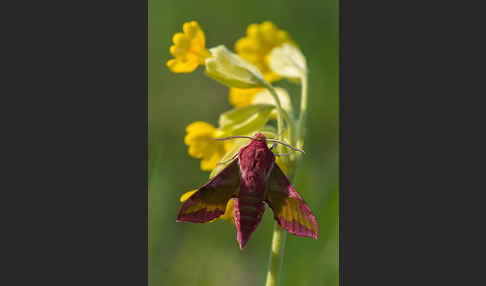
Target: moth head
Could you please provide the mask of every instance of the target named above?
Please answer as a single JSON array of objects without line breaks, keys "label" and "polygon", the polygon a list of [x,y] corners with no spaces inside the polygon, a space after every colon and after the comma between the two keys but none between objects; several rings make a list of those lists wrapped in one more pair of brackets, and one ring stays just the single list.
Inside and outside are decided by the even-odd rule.
[{"label": "moth head", "polygon": [[261,133],[259,132],[255,134],[253,138],[254,138],[254,140],[262,141],[266,141],[266,137]]},{"label": "moth head", "polygon": [[306,153],[302,150],[292,146],[287,143],[274,139],[266,139],[266,137],[261,133],[257,133],[254,137],[246,136],[232,136],[224,138],[217,138],[214,140],[226,140],[231,139],[244,138],[253,140],[257,141],[272,142],[278,143],[284,145],[288,147],[294,151],[298,151],[304,153]]}]

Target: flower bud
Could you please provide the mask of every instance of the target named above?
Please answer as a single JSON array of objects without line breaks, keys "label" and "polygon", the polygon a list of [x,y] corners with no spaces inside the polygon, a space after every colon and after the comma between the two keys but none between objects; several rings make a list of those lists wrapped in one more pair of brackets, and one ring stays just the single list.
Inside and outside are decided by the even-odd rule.
[{"label": "flower bud", "polygon": [[289,44],[285,44],[281,46],[273,49],[269,57],[269,65],[274,72],[279,75],[283,77],[292,78],[290,79],[300,78],[306,75],[307,72],[306,61],[304,56],[298,48]]},{"label": "flower bud", "polygon": [[223,44],[214,48],[210,49],[211,57],[208,57],[205,61],[206,70],[205,71],[206,75],[230,87],[245,88],[251,88],[265,86],[265,81],[263,76],[257,67],[228,50]]}]

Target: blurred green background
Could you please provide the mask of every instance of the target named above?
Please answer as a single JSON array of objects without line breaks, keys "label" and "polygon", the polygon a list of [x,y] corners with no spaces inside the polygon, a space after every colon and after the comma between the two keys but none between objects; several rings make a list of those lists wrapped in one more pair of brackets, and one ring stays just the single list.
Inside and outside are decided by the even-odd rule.
[{"label": "blurred green background", "polygon": [[[190,74],[172,74],[164,65],[170,57],[169,50],[173,34],[182,31],[183,22],[194,20],[199,22],[205,33],[208,48],[223,44],[232,50],[237,39],[244,36],[248,25],[269,20],[288,32],[307,58],[309,70],[309,105],[305,143],[305,154],[297,172],[295,186],[316,215],[320,230],[318,240],[288,235],[280,285],[338,285],[339,279],[338,242],[338,189],[338,104],[338,63],[339,54],[338,37],[338,0],[306,1],[257,0],[245,1],[179,1],[149,0],[149,225],[149,285],[264,285],[273,227],[272,211],[268,207],[262,222],[243,251],[239,249],[236,239],[236,231],[230,223],[221,221],[205,224],[176,223],[180,195],[205,183],[210,173],[199,170],[200,161],[189,156],[184,142],[185,128],[190,122],[201,120],[216,125],[219,114],[232,108],[228,100],[228,88],[204,76],[201,68]],[[298,110],[300,91],[297,85],[281,81],[273,85],[287,87],[293,100],[294,109]]]}]

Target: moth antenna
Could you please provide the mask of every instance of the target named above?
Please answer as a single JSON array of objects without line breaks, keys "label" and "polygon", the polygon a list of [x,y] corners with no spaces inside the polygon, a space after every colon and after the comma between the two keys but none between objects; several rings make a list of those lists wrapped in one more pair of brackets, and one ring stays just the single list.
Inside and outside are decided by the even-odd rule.
[{"label": "moth antenna", "polygon": [[286,146],[295,151],[297,151],[301,152],[305,154],[306,153],[302,150],[292,146],[291,145],[284,142],[278,141],[280,140],[272,139],[266,139],[266,141],[278,143]]},{"label": "moth antenna", "polygon": [[256,138],[253,137],[247,136],[228,136],[230,137],[220,138],[216,138],[214,139],[220,141],[224,140],[233,139],[241,138],[252,139],[252,140]]},{"label": "moth antenna", "polygon": [[[274,139],[266,139],[266,141],[278,143],[286,146],[295,151],[298,151],[305,154],[306,153],[302,150],[292,146],[291,145],[281,141]],[[256,138],[249,136],[241,136],[235,135],[237,136],[231,136],[223,138],[216,138],[214,139],[220,141],[224,140],[233,139],[244,138],[253,140]]]}]

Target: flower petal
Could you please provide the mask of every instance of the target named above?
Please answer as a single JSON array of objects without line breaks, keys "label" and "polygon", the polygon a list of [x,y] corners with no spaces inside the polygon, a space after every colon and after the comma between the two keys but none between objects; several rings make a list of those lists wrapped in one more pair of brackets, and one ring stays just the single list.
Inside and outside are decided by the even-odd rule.
[{"label": "flower petal", "polygon": [[286,31],[280,30],[271,22],[267,21],[260,24],[253,24],[249,25],[246,32],[246,36],[238,40],[235,44],[235,51],[243,58],[257,66],[262,73],[266,81],[271,82],[278,80],[280,76],[273,72],[268,65],[268,56],[272,50],[272,49],[285,43],[294,44],[294,43]]},{"label": "flower petal", "polygon": [[234,199],[230,199],[227,204],[226,207],[225,213],[218,218],[220,219],[230,221],[233,225],[235,224],[234,219]]},{"label": "flower petal", "polygon": [[170,48],[170,52],[174,59],[169,60],[166,64],[171,71],[175,73],[188,73],[193,71],[200,65],[204,64],[204,60],[211,55],[205,48],[205,37],[203,32],[199,25],[196,21],[188,22],[183,24],[183,33],[176,33],[172,39],[174,44]]},{"label": "flower petal", "polygon": [[199,66],[199,62],[195,61],[184,61],[176,59],[172,59],[167,62],[167,66],[172,72],[177,73],[188,73],[192,72]]},{"label": "flower petal", "polygon": [[222,141],[216,141],[215,139],[221,137],[222,132],[209,123],[198,121],[192,123],[185,128],[187,133],[184,139],[185,144],[189,147],[188,151],[189,155],[195,158],[201,159],[200,168],[205,171],[210,171],[214,169],[226,152],[226,144]]},{"label": "flower petal", "polygon": [[250,105],[252,101],[256,94],[264,90],[263,88],[254,88],[244,89],[234,88],[230,88],[229,100],[231,104],[235,107],[242,107]]}]

